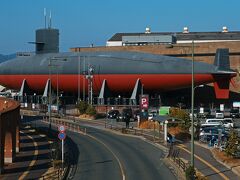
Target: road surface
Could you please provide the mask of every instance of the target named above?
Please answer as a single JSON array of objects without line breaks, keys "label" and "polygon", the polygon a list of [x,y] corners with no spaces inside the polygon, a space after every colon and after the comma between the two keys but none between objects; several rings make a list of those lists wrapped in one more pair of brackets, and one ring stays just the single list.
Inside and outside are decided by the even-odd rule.
[{"label": "road surface", "polygon": [[[143,180],[150,179],[152,180],[167,179],[171,180],[176,179],[174,175],[167,166],[166,167],[162,160],[166,154],[163,151],[154,145],[148,143],[139,138],[120,135],[107,131],[102,130],[98,128],[87,127],[87,135],[77,133],[69,131],[67,131],[67,136],[71,138],[69,145],[75,158],[71,161],[75,161],[71,171],[70,172],[71,179],[100,180],[109,180],[107,179],[121,180],[125,178],[127,180]],[[33,124],[36,124],[42,124],[39,120]]]}]

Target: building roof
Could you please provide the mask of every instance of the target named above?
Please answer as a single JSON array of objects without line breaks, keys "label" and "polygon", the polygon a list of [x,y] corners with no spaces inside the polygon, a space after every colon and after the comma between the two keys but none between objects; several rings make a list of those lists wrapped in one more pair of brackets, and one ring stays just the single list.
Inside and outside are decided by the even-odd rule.
[{"label": "building roof", "polygon": [[240,40],[240,31],[231,31],[227,32],[191,32],[187,33],[179,32],[160,32],[142,33],[117,33],[112,36],[108,41],[122,41],[122,37],[125,36],[139,36],[146,35],[144,36],[159,35],[172,35],[176,37],[177,41],[197,40]]}]

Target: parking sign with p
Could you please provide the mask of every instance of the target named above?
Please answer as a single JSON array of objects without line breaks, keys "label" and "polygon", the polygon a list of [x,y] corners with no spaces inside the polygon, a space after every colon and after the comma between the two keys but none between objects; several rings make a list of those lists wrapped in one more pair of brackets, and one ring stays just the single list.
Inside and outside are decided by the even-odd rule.
[{"label": "parking sign with p", "polygon": [[140,96],[140,103],[141,109],[148,109],[149,105],[149,99],[148,95],[144,95]]}]

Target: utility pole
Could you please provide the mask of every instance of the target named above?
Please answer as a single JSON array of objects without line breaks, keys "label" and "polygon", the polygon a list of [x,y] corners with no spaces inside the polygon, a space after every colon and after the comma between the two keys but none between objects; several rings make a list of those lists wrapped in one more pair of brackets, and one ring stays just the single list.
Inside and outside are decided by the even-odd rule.
[{"label": "utility pole", "polygon": [[192,41],[192,85],[191,90],[192,94],[191,99],[191,114],[192,112],[191,116],[192,114],[191,121],[191,165],[194,169],[194,41]]},{"label": "utility pole", "polygon": [[[85,78],[83,78],[83,101],[85,101]],[[85,72],[85,57],[83,57],[83,71],[84,75],[86,75]]]},{"label": "utility pole", "polygon": [[48,83],[49,87],[49,108],[48,106],[49,110],[49,130],[51,130],[51,107],[52,99],[52,95],[51,90],[52,92],[51,87],[51,83],[52,85],[51,78],[51,65],[52,67],[51,62],[51,57],[49,60],[49,85]]},{"label": "utility pole", "polygon": [[81,85],[80,82],[81,84],[80,80],[80,76],[81,72],[80,67],[81,69],[80,64],[81,64],[80,60],[80,56],[78,56],[78,102],[76,103],[79,103],[80,99],[80,92],[81,88],[80,90]]}]

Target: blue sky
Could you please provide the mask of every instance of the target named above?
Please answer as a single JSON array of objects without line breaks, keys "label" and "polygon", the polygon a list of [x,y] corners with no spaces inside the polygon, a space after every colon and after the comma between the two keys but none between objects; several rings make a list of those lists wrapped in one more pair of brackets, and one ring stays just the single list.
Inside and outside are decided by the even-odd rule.
[{"label": "blue sky", "polygon": [[0,19],[1,25],[0,32],[0,54],[8,54],[20,51],[34,51],[34,45],[26,43],[35,40],[35,29],[44,27],[43,9],[51,10],[52,14],[53,28],[60,28],[60,51],[69,51],[69,47],[84,46],[90,46],[90,44],[104,46],[107,40],[114,34],[118,32],[143,32],[148,25],[152,31],[159,32],[181,32],[184,26],[188,26],[190,31],[220,31],[223,26],[227,26],[229,30],[240,31],[240,13],[239,9],[240,5],[240,0],[149,0],[0,0]]}]

